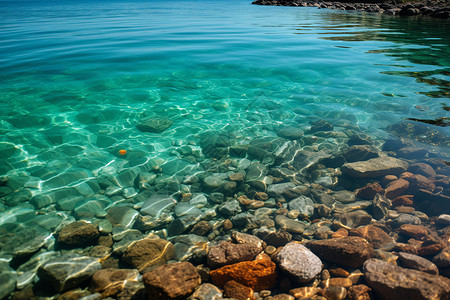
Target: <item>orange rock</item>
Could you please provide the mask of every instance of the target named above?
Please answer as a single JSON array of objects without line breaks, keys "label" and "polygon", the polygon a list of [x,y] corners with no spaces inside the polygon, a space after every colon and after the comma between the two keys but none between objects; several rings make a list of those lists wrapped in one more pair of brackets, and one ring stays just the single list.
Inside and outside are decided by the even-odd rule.
[{"label": "orange rock", "polygon": [[336,238],[349,236],[348,235],[349,233],[346,229],[342,228],[341,228],[336,231],[336,232],[332,234],[332,238]]},{"label": "orange rock", "polygon": [[385,196],[389,199],[393,199],[405,193],[409,186],[409,182],[407,180],[403,179],[399,179],[389,183],[386,187],[385,192]]},{"label": "orange rock", "polygon": [[412,195],[403,195],[396,197],[392,202],[393,206],[411,206],[414,204],[413,200],[414,196]]},{"label": "orange rock", "polygon": [[270,257],[266,254],[262,253],[257,256],[255,260],[251,261],[247,261],[225,266],[210,272],[211,278],[214,284],[220,287],[224,287],[227,282],[231,280],[234,280],[239,283],[251,288],[255,291],[259,291],[272,288],[275,285],[277,276],[276,273],[276,267],[275,263],[271,261]]},{"label": "orange rock", "polygon": [[332,276],[337,277],[344,277],[344,278],[349,276],[350,274],[349,272],[341,268],[336,268],[334,269],[329,269],[329,272]]},{"label": "orange rock", "polygon": [[424,238],[428,236],[428,232],[427,228],[421,225],[403,224],[402,226],[401,224],[399,231],[400,233],[419,240]]}]

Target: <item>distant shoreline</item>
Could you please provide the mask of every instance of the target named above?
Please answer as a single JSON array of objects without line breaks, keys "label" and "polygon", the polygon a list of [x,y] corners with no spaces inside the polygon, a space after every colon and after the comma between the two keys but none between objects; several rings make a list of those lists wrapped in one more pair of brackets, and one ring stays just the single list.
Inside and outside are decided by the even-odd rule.
[{"label": "distant shoreline", "polygon": [[410,16],[427,16],[437,18],[450,18],[450,3],[447,1],[440,1],[432,0],[416,2],[414,1],[405,3],[392,1],[392,2],[372,0],[364,1],[353,1],[349,0],[345,1],[330,1],[292,0],[255,0],[252,4],[261,5],[288,6],[303,7],[313,7],[346,10],[357,10],[375,13],[381,13],[389,15]]}]

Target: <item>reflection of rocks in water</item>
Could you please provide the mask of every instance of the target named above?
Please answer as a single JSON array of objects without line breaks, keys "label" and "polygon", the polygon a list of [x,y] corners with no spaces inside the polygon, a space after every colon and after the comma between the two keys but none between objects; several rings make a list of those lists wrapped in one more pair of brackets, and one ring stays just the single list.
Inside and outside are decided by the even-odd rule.
[{"label": "reflection of rocks in water", "polygon": [[418,123],[406,122],[399,123],[389,126],[388,131],[398,136],[403,137],[407,137],[417,141],[429,144],[435,145],[446,146],[450,146],[450,140],[448,136],[437,129],[423,124]]}]

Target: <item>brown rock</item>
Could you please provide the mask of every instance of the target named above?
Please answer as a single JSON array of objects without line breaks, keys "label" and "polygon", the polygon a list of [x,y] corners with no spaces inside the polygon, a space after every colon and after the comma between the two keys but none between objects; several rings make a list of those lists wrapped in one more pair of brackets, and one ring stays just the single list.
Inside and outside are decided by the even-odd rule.
[{"label": "brown rock", "polygon": [[228,242],[223,241],[218,245],[211,248],[208,253],[207,258],[208,266],[212,268],[216,268],[244,261],[250,261],[255,259],[257,255],[261,252],[261,246],[251,243],[235,244]]},{"label": "brown rock", "polygon": [[419,190],[425,190],[431,192],[435,189],[435,185],[431,180],[424,176],[419,174],[416,174],[411,177],[406,178],[404,178],[410,182],[410,187],[409,189],[411,192],[413,194]]},{"label": "brown rock", "polygon": [[344,287],[337,285],[332,285],[334,286],[330,286],[324,289],[323,294],[327,300],[343,300],[346,298],[347,294],[347,289]]},{"label": "brown rock", "polygon": [[190,262],[180,262],[178,263],[168,264],[161,266],[153,271],[144,274],[142,279],[149,299],[154,300],[184,299],[194,291],[194,290],[201,282],[200,276],[195,267]]},{"label": "brown rock", "polygon": [[233,280],[230,280],[225,284],[224,289],[225,295],[229,298],[231,298],[239,300],[251,300],[255,299],[254,297],[254,293],[252,289],[241,284]]},{"label": "brown rock", "polygon": [[263,239],[267,244],[276,247],[284,246],[292,240],[292,235],[288,232],[285,230],[278,230],[275,232],[271,232],[264,236]]},{"label": "brown rock", "polygon": [[399,229],[399,233],[403,234],[410,237],[420,240],[421,239],[423,239],[429,235],[427,228],[421,225],[406,224],[402,224]]},{"label": "brown rock", "polygon": [[411,206],[414,204],[413,200],[414,196],[412,195],[402,195],[400,196],[399,196],[394,199],[393,198],[392,205],[395,206]]},{"label": "brown rock", "polygon": [[174,257],[174,247],[172,243],[163,239],[143,239],[133,243],[128,246],[123,255],[122,259],[129,264],[138,269],[141,273],[145,273],[156,267],[161,266]]},{"label": "brown rock", "polygon": [[416,210],[412,207],[408,206],[398,206],[393,209],[399,213],[411,214],[411,213],[415,211]]},{"label": "brown rock", "polygon": [[436,265],[430,261],[422,257],[413,254],[402,252],[400,252],[398,256],[398,261],[400,262],[401,266],[405,268],[414,269],[427,273],[434,275],[438,275],[439,273],[438,269]]},{"label": "brown rock", "polygon": [[374,291],[380,299],[393,300],[391,299],[402,300],[413,299],[417,300],[428,299],[435,299],[446,300],[450,299],[450,279],[441,276],[433,275],[415,270],[402,268],[378,259],[369,259],[364,264],[364,275],[367,283]]},{"label": "brown rock", "polygon": [[369,183],[363,188],[359,189],[356,195],[357,197],[366,200],[373,200],[373,199],[377,193],[380,194],[384,194],[384,189],[377,183]]},{"label": "brown rock", "polygon": [[349,288],[348,290],[348,294],[347,296],[349,300],[368,300],[372,299],[369,293],[371,290],[367,285],[361,284],[359,285],[355,285]]},{"label": "brown rock", "polygon": [[205,236],[212,228],[212,226],[207,221],[203,220],[195,224],[193,228],[191,229],[191,233],[202,236]]},{"label": "brown rock", "polygon": [[393,243],[393,240],[385,231],[378,227],[372,225],[369,225],[365,226],[350,230],[349,235],[352,236],[357,236],[361,237],[365,239],[375,248],[381,248],[386,245]]},{"label": "brown rock", "polygon": [[337,278],[332,278],[327,280],[323,280],[320,284],[322,288],[325,288],[331,286],[339,286],[347,288],[353,285],[353,283],[349,278],[335,277]]},{"label": "brown rock", "polygon": [[314,253],[322,259],[344,266],[353,267],[359,267],[368,259],[374,256],[374,251],[372,245],[370,244],[363,238],[354,236],[347,236],[349,237],[338,238],[334,238],[326,240],[314,241],[307,243],[307,247]]},{"label": "brown rock", "polygon": [[384,176],[380,181],[380,183],[382,186],[386,186],[389,183],[398,179],[398,177],[394,175],[388,175]]},{"label": "brown rock", "polygon": [[266,254],[262,253],[256,257],[256,259],[252,261],[247,261],[225,266],[210,272],[211,279],[216,286],[223,287],[229,280],[234,280],[246,286],[251,288],[255,291],[260,291],[266,289],[270,289],[276,284],[276,266]]},{"label": "brown rock", "polygon": [[408,171],[415,174],[419,174],[424,176],[428,178],[434,178],[436,177],[436,173],[433,168],[429,165],[424,163],[414,163],[416,164],[411,164],[408,169]]},{"label": "brown rock", "polygon": [[255,199],[264,201],[268,199],[270,197],[264,192],[257,192],[254,197],[255,197]]},{"label": "brown rock", "polygon": [[444,249],[444,245],[436,243],[437,244],[433,244],[425,246],[420,247],[417,251],[417,254],[421,256],[426,256],[435,255],[442,251]]},{"label": "brown rock", "polygon": [[228,219],[226,219],[223,224],[224,231],[225,230],[227,231],[232,229],[233,227],[233,226],[232,222]]},{"label": "brown rock", "polygon": [[58,242],[68,245],[75,246],[79,246],[96,243],[99,235],[99,231],[97,226],[91,223],[86,222],[81,220],[76,222],[71,223],[65,226],[59,231],[58,236]]},{"label": "brown rock", "polygon": [[349,234],[348,230],[347,230],[344,228],[339,228],[337,231],[332,234],[332,238],[347,237]]},{"label": "brown rock", "polygon": [[403,179],[399,179],[389,183],[386,187],[385,192],[385,196],[389,199],[393,199],[405,193],[407,190],[409,186],[409,182],[407,180]]},{"label": "brown rock", "polygon": [[229,179],[232,181],[235,181],[240,182],[244,180],[244,174],[242,173],[233,173],[229,175]]},{"label": "brown rock", "polygon": [[334,277],[344,277],[344,278],[349,276],[350,274],[349,272],[341,268],[333,268],[335,269],[330,269],[328,270],[330,274]]}]

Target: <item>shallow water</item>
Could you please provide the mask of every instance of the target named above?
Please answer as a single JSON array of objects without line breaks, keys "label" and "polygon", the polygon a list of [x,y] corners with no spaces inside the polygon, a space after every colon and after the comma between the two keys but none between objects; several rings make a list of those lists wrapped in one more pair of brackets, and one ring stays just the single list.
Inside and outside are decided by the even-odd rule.
[{"label": "shallow water", "polygon": [[[419,147],[426,147],[429,155],[448,162],[450,151],[448,116],[450,81],[450,20],[422,18],[418,19],[311,8],[255,6],[244,0],[160,1],[0,1],[0,139],[2,147],[0,175],[8,175],[9,180],[0,205],[0,224],[20,223],[41,214],[52,214],[64,218],[87,219],[104,218],[103,212],[116,203],[140,206],[133,196],[142,191],[134,181],[137,173],[162,167],[163,175],[152,188],[160,193],[201,192],[184,177],[205,171],[204,160],[214,156],[201,145],[202,134],[210,132],[222,139],[232,140],[233,145],[247,145],[256,138],[277,136],[277,130],[287,126],[294,126],[308,132],[312,122],[324,119],[334,125],[336,134],[311,137],[299,142],[308,150],[335,153],[347,142],[348,136],[339,133],[358,132],[368,134],[378,147],[389,137],[410,138]],[[71,210],[75,204],[65,207],[61,199],[73,197],[83,202],[101,192],[109,197],[100,209],[86,215]],[[171,118],[173,125],[161,133],[140,132],[136,127],[140,119],[157,116]],[[396,130],[389,126],[405,123],[413,129]],[[127,171],[132,171],[131,179],[116,179]],[[114,180],[115,190],[102,181]],[[187,145],[191,148],[185,154],[181,148]],[[119,150],[127,150],[127,155],[119,155]],[[15,193],[27,194],[21,199]],[[49,195],[47,200],[35,197]],[[56,222],[47,229],[59,226]]]}]

